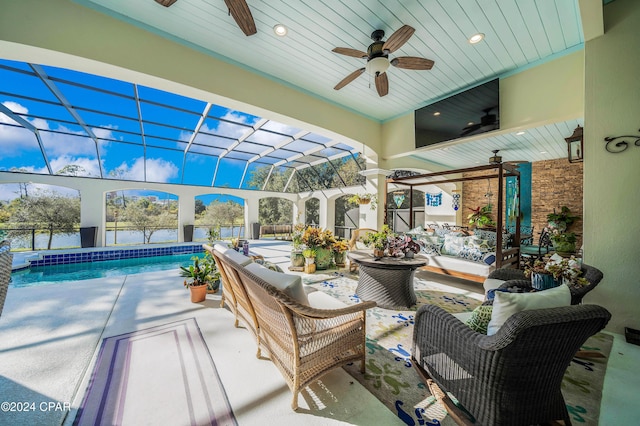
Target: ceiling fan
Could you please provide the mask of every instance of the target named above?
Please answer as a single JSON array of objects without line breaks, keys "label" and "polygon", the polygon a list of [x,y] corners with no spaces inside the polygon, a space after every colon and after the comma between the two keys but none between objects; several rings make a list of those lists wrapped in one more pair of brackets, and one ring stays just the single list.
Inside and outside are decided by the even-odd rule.
[{"label": "ceiling fan", "polygon": [[489,131],[491,130],[495,130],[499,128],[499,121],[496,114],[489,114],[495,107],[484,108],[483,111],[485,114],[481,119],[479,123],[472,124],[464,128],[460,136],[468,136]]},{"label": "ceiling fan", "polygon": [[[245,35],[249,36],[257,33],[255,23],[250,10],[245,0],[224,0],[230,14],[236,22]],[[163,6],[169,7],[178,0],[154,0]]]},{"label": "ceiling fan", "polygon": [[339,90],[354,80],[361,74],[366,71],[375,78],[375,83],[377,91],[380,97],[387,95],[389,89],[386,71],[390,65],[400,68],[414,70],[429,70],[434,66],[434,61],[424,58],[407,56],[399,57],[389,60],[389,54],[397,50],[408,41],[415,31],[415,29],[408,25],[404,25],[390,36],[387,41],[382,41],[385,34],[383,30],[376,30],[371,34],[371,38],[374,42],[369,46],[366,52],[355,49],[340,47],[332,49],[333,52],[344,55],[358,58],[367,59],[366,67],[358,69],[347,76],[334,87],[335,90]]}]

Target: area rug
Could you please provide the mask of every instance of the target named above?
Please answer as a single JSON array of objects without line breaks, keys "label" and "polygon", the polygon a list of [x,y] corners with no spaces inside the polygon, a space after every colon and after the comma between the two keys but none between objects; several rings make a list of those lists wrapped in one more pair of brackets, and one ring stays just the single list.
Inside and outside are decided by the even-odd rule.
[{"label": "area rug", "polygon": [[191,318],[134,332],[103,339],[99,355],[86,394],[75,419],[74,425],[135,425],[148,424],[237,425],[236,421],[214,363],[195,319]]},{"label": "area rug", "polygon": [[[481,303],[477,295],[468,293],[431,281],[416,279],[414,285],[418,302],[416,307],[401,311],[374,308],[367,311],[367,350],[366,373],[362,375],[357,364],[345,366],[346,370],[408,425],[455,425],[453,421],[430,393],[415,371],[410,359],[414,317],[417,306],[428,303],[437,305],[451,313],[469,312]],[[562,390],[573,424],[597,425],[598,421],[602,387],[607,359],[582,360],[574,359],[563,378]],[[314,276],[305,277],[306,283],[348,304],[359,303],[359,299],[355,292],[357,276],[350,274],[336,274],[332,276],[323,276],[321,280]],[[586,342],[582,349],[597,350],[608,356],[612,343],[612,336],[598,333]]]}]

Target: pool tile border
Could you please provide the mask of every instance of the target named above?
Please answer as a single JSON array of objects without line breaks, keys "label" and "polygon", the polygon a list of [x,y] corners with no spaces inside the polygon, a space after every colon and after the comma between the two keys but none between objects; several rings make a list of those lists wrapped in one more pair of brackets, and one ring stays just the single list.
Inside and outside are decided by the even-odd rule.
[{"label": "pool tile border", "polygon": [[37,259],[31,259],[28,266],[44,266],[105,261],[135,258],[150,257],[171,255],[200,253],[204,250],[202,244],[182,244],[184,245],[142,248],[127,248],[93,249],[90,251],[80,251],[64,253],[50,254],[40,254]]}]

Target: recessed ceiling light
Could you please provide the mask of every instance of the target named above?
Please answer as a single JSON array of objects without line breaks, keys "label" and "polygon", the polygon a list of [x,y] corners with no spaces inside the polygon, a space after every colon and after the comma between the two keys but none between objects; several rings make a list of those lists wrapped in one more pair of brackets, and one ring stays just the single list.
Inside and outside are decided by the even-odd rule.
[{"label": "recessed ceiling light", "polygon": [[434,116],[438,116],[442,113],[438,112],[434,112],[433,114]]},{"label": "recessed ceiling light", "polygon": [[521,135],[524,135],[525,133],[524,131],[520,131],[515,134],[519,136]]},{"label": "recessed ceiling light", "polygon": [[548,152],[544,151],[540,151],[540,154],[545,154]]},{"label": "recessed ceiling light", "polygon": [[477,33],[469,38],[469,43],[474,44],[478,43],[484,39],[485,35],[482,33]]},{"label": "recessed ceiling light", "polygon": [[468,122],[467,125],[470,126],[474,124],[474,122]]},{"label": "recessed ceiling light", "polygon": [[288,30],[285,26],[281,24],[278,24],[273,27],[274,33],[278,36],[283,37],[287,35],[288,31]]}]

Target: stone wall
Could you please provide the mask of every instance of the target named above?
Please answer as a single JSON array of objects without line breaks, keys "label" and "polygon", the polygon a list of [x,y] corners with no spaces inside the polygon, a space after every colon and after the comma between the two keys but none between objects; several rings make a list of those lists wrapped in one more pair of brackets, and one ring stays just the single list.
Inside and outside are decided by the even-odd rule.
[{"label": "stone wall", "polygon": [[[532,205],[531,218],[535,237],[546,226],[547,222],[546,216],[555,210],[559,212],[560,208],[566,205],[571,211],[573,215],[583,217],[583,163],[569,163],[566,158],[532,163],[532,177],[531,200]],[[489,200],[485,195],[489,190],[494,194],[490,201],[494,207],[494,221],[496,217],[498,186],[498,179],[482,179],[473,181],[464,182],[462,186],[462,225],[468,225],[467,217],[471,212],[471,208],[475,208],[485,206]],[[571,231],[577,234],[577,247],[582,246],[582,218],[572,225]],[[479,175],[469,173],[464,176]],[[538,242],[534,239],[534,245]]]}]

